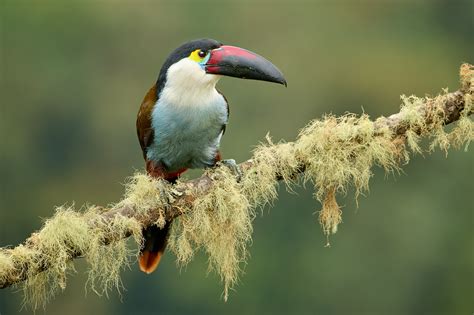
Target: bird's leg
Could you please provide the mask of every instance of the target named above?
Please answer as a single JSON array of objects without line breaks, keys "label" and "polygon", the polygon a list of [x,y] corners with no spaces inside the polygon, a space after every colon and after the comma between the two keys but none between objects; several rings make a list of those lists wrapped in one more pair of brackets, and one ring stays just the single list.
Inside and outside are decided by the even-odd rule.
[{"label": "bird's leg", "polygon": [[168,207],[170,203],[169,193],[165,187],[165,181],[164,181],[158,185],[158,188],[160,196],[160,200],[165,207]]},{"label": "bird's leg", "polygon": [[160,218],[157,222],[160,228],[164,227],[166,223],[166,218],[165,220],[166,215],[169,211],[171,200],[170,196],[171,198],[170,193],[167,188],[167,183],[165,180],[161,179],[158,184],[157,186],[162,206],[162,210],[160,210]]},{"label": "bird's leg", "polygon": [[237,183],[240,183],[242,179],[243,175],[243,173],[239,165],[238,165],[234,159],[225,159],[218,162],[218,163],[223,165],[230,169],[236,178]]}]

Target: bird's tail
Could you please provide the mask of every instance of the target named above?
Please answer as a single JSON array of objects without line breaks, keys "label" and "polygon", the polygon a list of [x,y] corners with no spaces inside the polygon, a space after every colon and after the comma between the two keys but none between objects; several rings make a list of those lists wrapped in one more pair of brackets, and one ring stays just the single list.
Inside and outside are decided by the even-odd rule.
[{"label": "bird's tail", "polygon": [[[143,229],[144,243],[143,247],[142,247],[139,259],[139,264],[140,270],[148,274],[152,273],[157,267],[165,250],[167,243],[171,221],[165,223],[165,225],[161,230],[156,224]],[[146,160],[146,167],[148,175],[154,178],[161,178],[173,184],[174,184],[181,174],[187,170],[186,168],[180,169],[174,172],[167,172],[161,163],[155,163],[150,160]]]},{"label": "bird's tail", "polygon": [[169,233],[171,222],[166,222],[165,226],[161,230],[157,225],[152,225],[148,227],[143,230],[143,234],[145,239],[143,247],[140,254],[139,260],[139,264],[140,270],[148,274],[152,273],[156,269],[165,250]]}]

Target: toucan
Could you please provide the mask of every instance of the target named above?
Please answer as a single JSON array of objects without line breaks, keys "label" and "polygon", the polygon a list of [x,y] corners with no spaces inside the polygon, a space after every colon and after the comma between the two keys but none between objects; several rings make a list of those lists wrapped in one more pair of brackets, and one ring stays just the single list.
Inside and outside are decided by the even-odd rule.
[{"label": "toucan", "polygon": [[[157,81],[149,90],[142,101],[136,120],[137,134],[145,162],[146,170],[149,176],[175,183],[179,176],[188,169],[213,167],[220,161],[235,166],[235,160],[222,160],[219,148],[221,138],[225,131],[229,116],[229,106],[225,97],[216,88],[217,81],[223,76],[266,81],[286,85],[286,81],[281,71],[269,61],[257,54],[238,47],[224,45],[214,39],[200,39],[187,42],[175,49],[168,57],[161,68]],[[164,252],[171,224],[170,220],[161,228],[155,225],[143,229],[144,242],[140,252],[139,263],[140,270],[148,274],[156,269]]]}]

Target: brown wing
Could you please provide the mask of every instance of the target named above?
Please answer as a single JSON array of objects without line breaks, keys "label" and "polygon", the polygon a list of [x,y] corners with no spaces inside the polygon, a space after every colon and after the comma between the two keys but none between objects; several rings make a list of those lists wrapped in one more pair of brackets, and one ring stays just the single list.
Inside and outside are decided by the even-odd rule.
[{"label": "brown wing", "polygon": [[155,84],[148,92],[144,98],[140,107],[137,117],[136,123],[137,133],[140,144],[143,154],[144,159],[146,160],[146,153],[148,146],[150,146],[153,141],[154,133],[151,124],[151,114],[154,106],[157,100],[157,89]]},{"label": "brown wing", "polygon": [[[144,243],[140,253],[139,264],[140,270],[148,274],[154,271],[157,267],[165,250],[169,232],[169,228],[172,224],[169,220],[161,230],[157,225],[153,225],[143,230]],[[148,92],[143,100],[138,113],[136,122],[137,132],[144,159],[147,160],[146,155],[148,147],[152,144],[154,136],[151,121],[152,110],[157,100],[157,89],[155,84]],[[148,161],[146,162],[148,174],[153,177],[162,177],[166,179],[169,174],[166,174],[159,165],[155,166],[154,162]]]}]

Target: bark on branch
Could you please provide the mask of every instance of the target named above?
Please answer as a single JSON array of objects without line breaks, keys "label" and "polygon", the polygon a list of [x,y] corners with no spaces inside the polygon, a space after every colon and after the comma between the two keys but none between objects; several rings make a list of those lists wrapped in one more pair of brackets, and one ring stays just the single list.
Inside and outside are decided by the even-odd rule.
[{"label": "bark on branch", "polygon": [[[374,133],[386,133],[388,128],[393,140],[398,139],[404,144],[408,130],[418,135],[428,135],[436,125],[430,124],[442,116],[444,126],[459,120],[463,115],[470,115],[472,111],[471,107],[466,104],[472,100],[473,89],[472,84],[472,65],[463,65],[461,69],[461,87],[458,91],[442,95],[435,98],[426,98],[414,108],[424,120],[423,125],[427,128],[421,128],[419,124],[410,124],[406,118],[406,114],[402,111],[385,118],[378,119],[374,125]],[[153,225],[163,219],[163,212],[166,220],[170,220],[183,214],[183,209],[191,209],[196,200],[208,194],[220,179],[213,177],[211,172],[196,179],[184,182],[172,189],[171,194],[171,201],[161,209],[151,208],[145,211],[137,212],[133,204],[121,204],[110,209],[104,209],[99,221],[94,220],[88,223],[94,227],[110,226],[117,216],[136,219],[142,227]],[[39,245],[42,240],[37,237],[38,233],[33,233],[21,246],[32,250],[30,255],[37,255],[29,260],[14,260],[0,263],[0,288],[5,288],[25,280],[50,268],[48,259],[44,258]],[[130,236],[134,232],[125,230],[119,235],[112,232],[104,231],[103,244],[110,244],[118,239]],[[298,161],[299,165],[295,167],[291,175],[295,177],[306,171],[308,166],[304,160]],[[240,164],[241,169],[244,174],[250,171],[254,165],[255,161],[251,159]],[[84,254],[76,248],[69,248],[69,260],[79,257]],[[16,248],[1,248],[4,258]],[[280,181],[284,177],[276,171],[273,176]],[[42,261],[45,263],[31,265],[27,261]],[[436,112],[432,110],[434,106],[441,108],[443,112]],[[465,113],[465,106],[469,112]],[[160,193],[157,187],[156,194]]]}]

